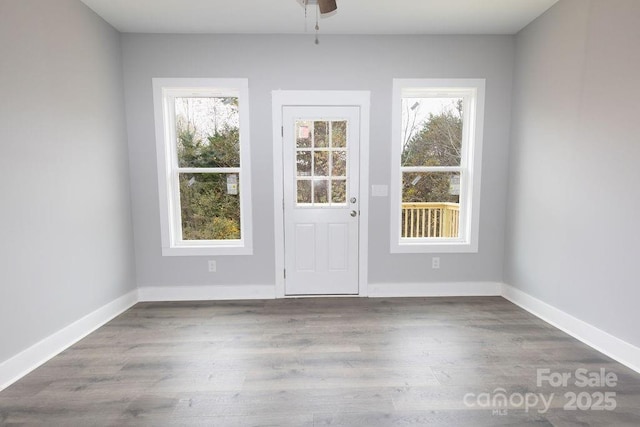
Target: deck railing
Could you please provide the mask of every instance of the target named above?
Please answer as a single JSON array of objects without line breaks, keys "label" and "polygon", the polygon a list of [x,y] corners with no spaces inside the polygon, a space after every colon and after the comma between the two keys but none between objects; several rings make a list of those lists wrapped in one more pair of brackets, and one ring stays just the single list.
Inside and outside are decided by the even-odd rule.
[{"label": "deck railing", "polygon": [[415,202],[417,203],[402,203],[402,238],[449,237],[458,237],[459,233],[459,204],[453,203]]}]

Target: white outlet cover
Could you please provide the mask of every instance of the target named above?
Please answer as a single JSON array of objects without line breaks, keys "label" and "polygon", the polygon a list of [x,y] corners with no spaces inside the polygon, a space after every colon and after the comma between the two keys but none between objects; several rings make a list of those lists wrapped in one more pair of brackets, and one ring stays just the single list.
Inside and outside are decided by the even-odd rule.
[{"label": "white outlet cover", "polygon": [[216,272],[217,266],[216,261],[214,260],[209,260],[208,263],[208,268],[209,272]]}]

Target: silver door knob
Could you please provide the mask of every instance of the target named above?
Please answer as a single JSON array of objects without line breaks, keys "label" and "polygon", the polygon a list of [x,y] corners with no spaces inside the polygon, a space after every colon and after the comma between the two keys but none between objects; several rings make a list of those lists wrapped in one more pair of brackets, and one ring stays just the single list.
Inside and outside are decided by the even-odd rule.
[{"label": "silver door knob", "polygon": [[357,199],[354,197],[353,196],[350,200],[351,203],[356,203]]},{"label": "silver door knob", "polygon": [[350,216],[352,217],[356,217],[357,215],[357,211],[353,210],[350,212]]}]

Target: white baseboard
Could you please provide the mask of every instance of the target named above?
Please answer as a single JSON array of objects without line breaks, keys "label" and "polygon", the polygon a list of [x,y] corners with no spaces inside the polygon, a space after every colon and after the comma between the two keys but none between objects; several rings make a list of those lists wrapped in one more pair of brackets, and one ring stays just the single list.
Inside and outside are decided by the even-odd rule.
[{"label": "white baseboard", "polygon": [[139,301],[143,302],[172,301],[211,300],[274,299],[276,294],[275,285],[210,285],[206,286],[170,286],[166,287],[158,286],[139,287]]},{"label": "white baseboard", "polygon": [[500,296],[502,291],[502,284],[497,282],[452,282],[448,283],[385,283],[369,284],[368,289],[368,297],[435,297],[458,296]]},{"label": "white baseboard", "polygon": [[101,307],[42,340],[0,364],[0,391],[7,387],[72,345],[131,307],[138,302],[138,292],[134,290]]},{"label": "white baseboard", "polygon": [[640,348],[639,348],[569,314],[507,284],[502,284],[502,296],[517,305],[548,323],[572,336],[593,348],[635,371],[640,373]]}]

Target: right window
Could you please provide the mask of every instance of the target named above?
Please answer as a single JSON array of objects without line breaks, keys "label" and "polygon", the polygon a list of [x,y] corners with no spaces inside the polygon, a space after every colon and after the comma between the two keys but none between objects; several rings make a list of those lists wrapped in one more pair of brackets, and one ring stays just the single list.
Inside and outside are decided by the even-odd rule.
[{"label": "right window", "polygon": [[393,79],[393,137],[391,199],[391,252],[478,252],[479,199],[484,98],[484,79]]}]

